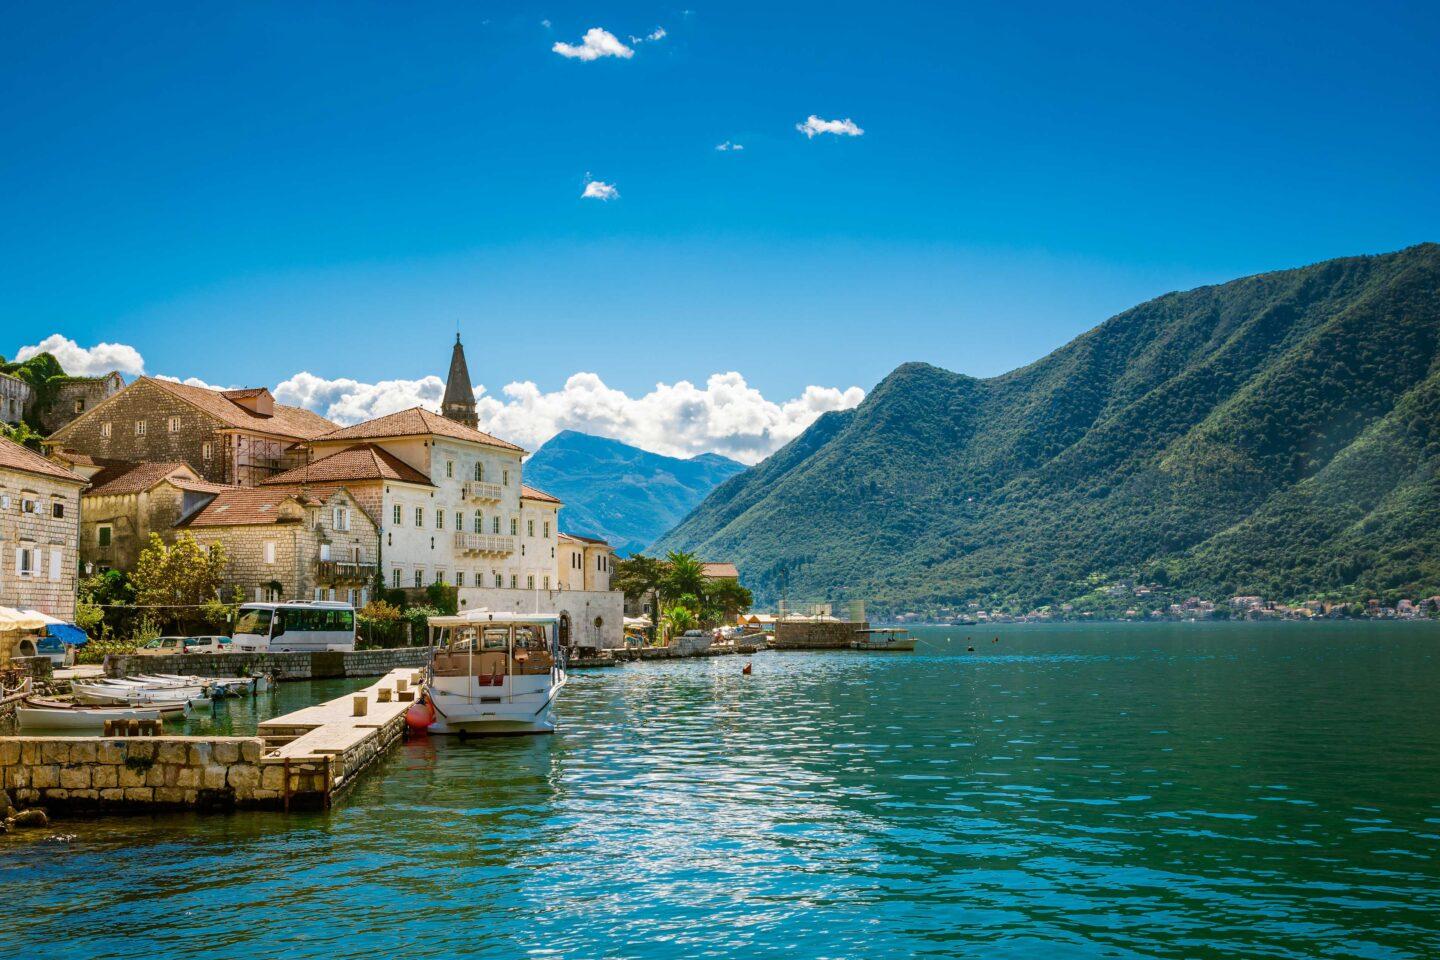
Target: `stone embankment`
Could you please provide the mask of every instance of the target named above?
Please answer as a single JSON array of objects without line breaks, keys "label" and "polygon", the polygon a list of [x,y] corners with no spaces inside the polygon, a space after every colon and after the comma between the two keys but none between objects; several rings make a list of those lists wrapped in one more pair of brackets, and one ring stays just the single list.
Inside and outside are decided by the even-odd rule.
[{"label": "stone embankment", "polygon": [[868,629],[868,621],[781,621],[775,623],[773,640],[769,647],[778,650],[813,650],[848,649],[851,642],[859,638],[863,630]]},{"label": "stone embankment", "polygon": [[104,664],[105,676],[114,678],[157,673],[207,677],[242,677],[268,673],[278,680],[297,680],[364,677],[382,675],[398,668],[418,668],[426,665],[430,658],[431,647],[406,647],[345,652],[181,654],[161,656],[108,655]]},{"label": "stone embankment", "polygon": [[20,804],[42,806],[54,812],[145,812],[167,809],[280,809],[325,807],[354,783],[358,775],[403,737],[405,726],[404,712],[412,700],[416,671],[403,667],[365,689],[261,724],[260,735],[249,737],[142,736],[138,737],[0,737],[0,785]]}]

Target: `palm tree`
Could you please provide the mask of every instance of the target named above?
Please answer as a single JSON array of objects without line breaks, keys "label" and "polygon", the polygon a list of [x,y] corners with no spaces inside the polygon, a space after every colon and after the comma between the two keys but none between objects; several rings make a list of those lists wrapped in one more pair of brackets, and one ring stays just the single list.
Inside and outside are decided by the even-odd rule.
[{"label": "palm tree", "polygon": [[664,616],[665,634],[667,640],[695,627],[696,623],[695,617],[687,607],[678,605],[669,609]]},{"label": "palm tree", "polygon": [[668,570],[665,577],[665,592],[670,596],[689,594],[701,599],[706,595],[707,581],[703,563],[691,553],[672,551],[667,556],[666,563]]}]

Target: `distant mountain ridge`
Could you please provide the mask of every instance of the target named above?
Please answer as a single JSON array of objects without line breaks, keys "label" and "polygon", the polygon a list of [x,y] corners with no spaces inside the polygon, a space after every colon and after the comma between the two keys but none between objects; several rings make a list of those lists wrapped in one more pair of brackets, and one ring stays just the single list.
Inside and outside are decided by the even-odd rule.
[{"label": "distant mountain ridge", "polygon": [[743,464],[709,452],[687,460],[655,454],[615,440],[564,430],[540,447],[524,464],[525,481],[565,501],[559,521],[562,532],[607,539],[623,557],[640,551],[681,520],[721,482],[747,469]]},{"label": "distant mountain ridge", "polygon": [[1280,599],[1429,596],[1440,590],[1440,245],[1431,243],[1380,256],[1345,258],[1160,297],[1118,315],[1029,366],[983,381],[915,362],[896,369],[854,410],[824,415],[794,442],[746,473],[726,481],[656,546],[734,559],[759,600],[867,598],[881,610],[968,602],[1024,609],[1086,596],[1108,581],[1131,578],[1162,581],[1207,597],[1252,592]]}]

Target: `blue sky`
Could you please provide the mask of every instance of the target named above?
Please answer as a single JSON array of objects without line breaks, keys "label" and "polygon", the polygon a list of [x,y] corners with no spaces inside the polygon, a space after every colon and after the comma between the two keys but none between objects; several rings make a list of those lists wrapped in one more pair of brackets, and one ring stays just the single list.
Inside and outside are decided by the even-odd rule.
[{"label": "blue sky", "polygon": [[[441,373],[457,322],[469,345],[471,373],[493,393],[516,379],[556,392],[579,370],[628,395],[729,370],[774,402],[798,397],[807,385],[868,388],[901,361],[923,360],[975,375],[992,375],[1034,359],[1123,308],[1168,290],[1440,238],[1440,17],[1434,4],[1041,5],[695,3],[693,9],[656,4],[12,4],[0,35],[0,172],[0,307],[5,355],[51,334],[134,345],[148,370],[223,384],[276,384],[298,371],[368,383]],[[634,53],[584,62],[552,52],[599,26]],[[864,135],[803,135],[795,126],[811,115],[858,124]],[[581,199],[591,178],[616,187],[616,200]]]}]

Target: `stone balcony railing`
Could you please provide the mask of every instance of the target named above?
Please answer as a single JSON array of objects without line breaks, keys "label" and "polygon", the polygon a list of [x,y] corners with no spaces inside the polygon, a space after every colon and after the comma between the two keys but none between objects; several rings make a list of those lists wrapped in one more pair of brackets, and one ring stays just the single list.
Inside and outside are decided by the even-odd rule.
[{"label": "stone balcony railing", "polygon": [[373,579],[379,570],[377,564],[371,562],[338,560],[316,560],[316,577],[318,582],[349,582],[364,583]]},{"label": "stone balcony railing", "polygon": [[462,491],[463,497],[468,500],[498,502],[503,499],[503,491],[500,484],[480,481],[468,481],[463,484]]},{"label": "stone balcony railing", "polygon": [[454,536],[454,546],[457,551],[475,554],[508,555],[515,552],[514,537],[457,532]]}]

